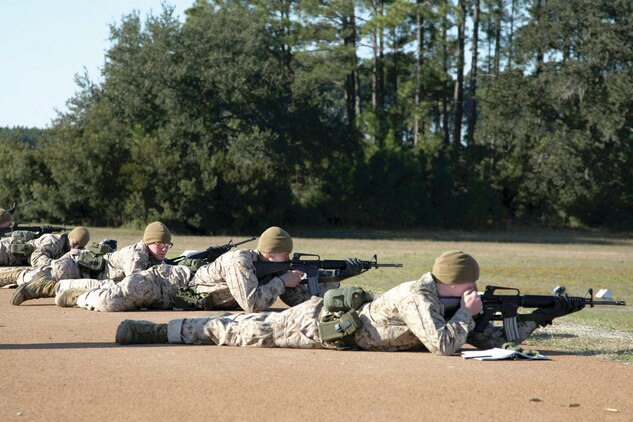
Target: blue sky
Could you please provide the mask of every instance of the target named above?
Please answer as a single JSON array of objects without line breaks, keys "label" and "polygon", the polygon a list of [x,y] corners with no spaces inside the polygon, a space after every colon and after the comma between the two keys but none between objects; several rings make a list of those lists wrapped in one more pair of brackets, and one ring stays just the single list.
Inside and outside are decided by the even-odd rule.
[{"label": "blue sky", "polygon": [[92,80],[98,80],[106,51],[109,47],[109,24],[119,24],[124,16],[135,10],[140,12],[143,19],[150,13],[155,15],[161,12],[161,2],[175,6],[175,14],[182,18],[185,10],[193,4],[195,0],[0,0],[0,127],[13,126],[48,128],[56,114],[55,110],[66,111],[66,102],[78,90],[73,78],[86,68]]}]

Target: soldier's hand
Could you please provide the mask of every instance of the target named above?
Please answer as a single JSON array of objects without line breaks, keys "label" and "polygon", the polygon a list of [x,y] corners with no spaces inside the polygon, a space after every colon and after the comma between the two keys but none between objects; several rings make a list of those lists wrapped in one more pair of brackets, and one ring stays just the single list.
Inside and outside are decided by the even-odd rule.
[{"label": "soldier's hand", "polygon": [[480,314],[483,308],[483,305],[477,291],[473,290],[470,290],[463,293],[461,300],[461,306],[467,309],[471,316],[474,316]]},{"label": "soldier's hand", "polygon": [[341,277],[346,277],[344,278],[355,276],[361,273],[363,269],[363,265],[362,261],[356,258],[349,258],[345,260],[345,268],[340,270],[339,275]]},{"label": "soldier's hand", "polygon": [[290,270],[278,277],[283,281],[285,288],[292,288],[298,286],[302,278],[305,274],[303,272],[294,270]]}]

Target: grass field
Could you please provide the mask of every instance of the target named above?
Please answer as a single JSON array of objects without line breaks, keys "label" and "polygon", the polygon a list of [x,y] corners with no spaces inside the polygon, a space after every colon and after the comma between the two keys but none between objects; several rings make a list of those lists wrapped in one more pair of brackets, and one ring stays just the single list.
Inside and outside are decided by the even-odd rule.
[{"label": "grass field", "polygon": [[[590,287],[596,292],[603,288],[611,289],[614,298],[627,301],[626,307],[595,307],[557,320],[553,327],[541,330],[527,341],[529,346],[566,350],[584,354],[601,355],[633,363],[633,236],[591,232],[538,230],[476,233],[457,232],[319,231],[293,231],[295,252],[319,254],[323,260],[352,257],[369,260],[375,253],[381,263],[403,263],[403,268],[373,269],[344,283],[357,285],[372,291],[382,292],[403,281],[414,280],[431,269],[434,259],[445,250],[460,249],[471,254],[479,261],[481,269],[480,290],[489,284],[517,288],[524,294],[549,294],[555,286],[564,285],[571,296],[584,296]],[[259,233],[232,236],[204,237],[174,235],[174,246],[168,257],[175,257],[186,249],[200,250],[212,245],[224,244],[230,240],[239,241]],[[93,228],[91,232],[93,241],[108,237],[118,240],[119,247],[127,246],[142,238],[142,231],[115,229]],[[241,247],[255,248],[257,243],[253,241]]]}]

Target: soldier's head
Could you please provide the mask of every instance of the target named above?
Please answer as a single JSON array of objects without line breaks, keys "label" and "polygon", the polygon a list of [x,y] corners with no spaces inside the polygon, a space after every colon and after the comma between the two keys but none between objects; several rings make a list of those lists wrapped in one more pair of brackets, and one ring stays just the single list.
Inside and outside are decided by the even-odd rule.
[{"label": "soldier's head", "polygon": [[8,228],[12,226],[13,220],[11,215],[6,209],[2,208],[0,208],[0,228]]},{"label": "soldier's head", "polygon": [[293,249],[293,241],[290,235],[284,230],[276,226],[272,226],[264,231],[259,238],[257,250],[266,261],[280,262],[289,261],[289,256]]},{"label": "soldier's head", "polygon": [[90,235],[88,229],[83,226],[78,226],[73,229],[68,235],[69,242],[72,249],[83,249],[88,243],[90,239]]},{"label": "soldier's head", "polygon": [[479,266],[476,260],[470,255],[462,251],[456,250],[450,250],[441,254],[435,261],[431,273],[436,283],[437,292],[441,296],[461,296],[466,291],[478,289],[476,283],[479,278]]},{"label": "soldier's head", "polygon": [[143,238],[143,242],[147,245],[150,252],[156,259],[162,261],[165,257],[168,251],[173,245],[171,242],[172,237],[170,232],[166,225],[158,221],[156,221],[149,224],[145,229]]}]

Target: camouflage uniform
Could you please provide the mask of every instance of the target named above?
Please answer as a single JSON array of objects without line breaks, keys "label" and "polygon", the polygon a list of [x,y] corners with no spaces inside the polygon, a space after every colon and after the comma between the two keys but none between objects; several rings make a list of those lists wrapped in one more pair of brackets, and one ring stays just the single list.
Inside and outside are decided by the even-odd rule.
[{"label": "camouflage uniform", "polygon": [[[198,269],[193,280],[197,293],[210,293],[214,309],[242,309],[247,312],[259,312],[269,308],[279,298],[289,306],[294,306],[309,300],[311,296],[306,285],[302,285],[292,288],[286,288],[282,280],[278,277],[271,277],[261,280],[257,279],[253,262],[260,260],[258,250],[245,249],[227,252],[213,262]],[[326,290],[339,286],[338,282],[320,283],[320,297]]]},{"label": "camouflage uniform", "polygon": [[[450,355],[467,343],[479,348],[489,348],[502,345],[506,341],[503,328],[489,324],[482,333],[472,331],[476,324],[466,309],[461,308],[447,321],[444,317],[444,307],[439,301],[433,278],[428,272],[418,280],[400,284],[372,301],[361,306],[358,311],[362,325],[354,334],[354,340],[358,348],[364,350],[385,351],[424,350],[443,355]],[[322,344],[318,329],[318,322],[327,312],[323,307],[322,298],[313,297],[309,301],[279,313],[273,312],[239,315],[229,318],[212,318],[178,319],[169,322],[167,332],[170,343],[205,344],[258,347],[319,348],[333,348],[331,344]],[[536,329],[537,323],[530,321],[518,322],[520,338],[518,342],[523,340]]]},{"label": "camouflage uniform", "polygon": [[77,258],[76,254],[69,253],[53,265],[53,273],[70,275],[72,276],[66,276],[62,279],[56,278],[59,282],[56,291],[58,293],[69,288],[96,288],[102,285],[98,280],[110,280],[114,282],[119,282],[125,277],[137,272],[148,269],[155,265],[159,265],[163,262],[153,258],[146,244],[142,240],[134,244],[117,251],[109,253],[104,256],[105,264],[104,270],[100,274],[92,275],[81,268],[77,262]]},{"label": "camouflage uniform", "polygon": [[40,237],[29,242],[34,245],[35,249],[32,253],[30,258],[31,266],[35,268],[40,268],[51,264],[52,260],[60,258],[66,253],[70,251],[70,244],[67,234],[45,234]]},{"label": "camouflage uniform", "polygon": [[128,311],[137,310],[145,308],[164,309],[169,309],[173,307],[176,294],[178,288],[187,286],[191,277],[191,272],[187,267],[162,264],[146,270],[139,271],[125,277],[121,282],[117,283],[111,280],[100,280],[101,287],[85,292],[77,298],[77,306],[90,310],[109,312]]},{"label": "camouflage uniform", "polygon": [[26,268],[18,275],[16,283],[20,285],[28,283],[34,278],[38,277],[39,275],[44,274],[47,278],[51,278],[58,281],[64,279],[75,279],[89,277],[89,274],[80,272],[80,268],[77,264],[77,255],[82,251],[79,249],[72,249],[59,258],[51,260],[49,264],[36,268]]}]

